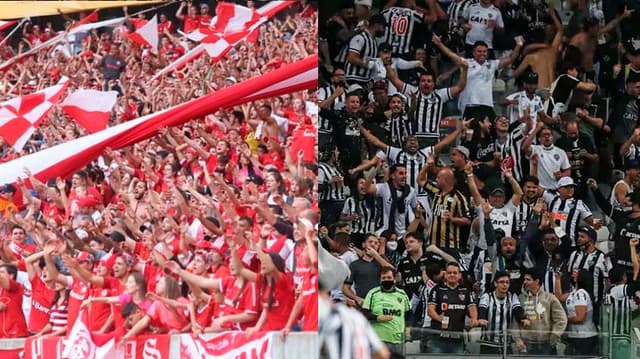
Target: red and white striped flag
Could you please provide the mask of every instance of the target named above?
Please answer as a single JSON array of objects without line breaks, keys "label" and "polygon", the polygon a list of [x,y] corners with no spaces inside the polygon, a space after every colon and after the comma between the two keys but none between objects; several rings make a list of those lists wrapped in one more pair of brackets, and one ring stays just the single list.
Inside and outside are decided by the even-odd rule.
[{"label": "red and white striped flag", "polygon": [[0,31],[3,31],[7,29],[17,23],[17,21],[15,20],[6,21],[0,20]]},{"label": "red and white striped flag", "polygon": [[216,7],[216,17],[212,21],[210,26],[214,32],[225,34],[244,31],[249,23],[253,23],[259,20],[260,16],[258,12],[254,9],[253,9],[227,2],[220,2]]},{"label": "red and white striped flag", "polygon": [[158,43],[159,39],[158,35],[157,16],[158,15],[154,15],[154,17],[141,27],[134,32],[127,35],[128,38],[141,45],[145,46],[149,46],[154,54],[158,54]]},{"label": "red and white striped flag", "polygon": [[106,129],[5,163],[0,165],[0,183],[14,183],[17,177],[24,177],[23,168],[27,167],[41,181],[59,177],[66,178],[79,168],[96,159],[103,153],[106,147],[117,149],[134,144],[145,139],[155,136],[160,128],[179,125],[195,118],[201,118],[221,108],[228,108],[249,102],[293,92],[316,88],[318,83],[318,56],[314,55],[295,63],[286,65],[275,71],[242,82],[235,85],[162,111],[141,117]]},{"label": "red and white striped flag", "polygon": [[64,112],[69,116],[74,119],[84,128],[90,133],[94,133],[107,128],[108,121],[111,114],[112,109],[116,102],[118,93],[114,91],[105,92],[91,89],[80,89],[67,97],[61,104]]},{"label": "red and white striped flag", "polygon": [[4,102],[0,103],[0,136],[4,138],[16,151],[20,151],[24,146],[35,130],[46,116],[53,105],[57,103],[68,85],[68,78],[63,77],[58,84],[53,86],[31,94],[19,97],[13,98]]}]

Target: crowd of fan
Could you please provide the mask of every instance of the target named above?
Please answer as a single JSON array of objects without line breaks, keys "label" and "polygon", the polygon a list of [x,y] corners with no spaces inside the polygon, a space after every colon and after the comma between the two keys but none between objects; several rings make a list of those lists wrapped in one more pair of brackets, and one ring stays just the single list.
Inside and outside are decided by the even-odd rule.
[{"label": "crowd of fan", "polygon": [[[639,155],[638,102],[640,78],[640,39],[634,2],[594,0],[570,1],[568,10],[543,0],[506,1],[478,0],[435,1],[395,0],[383,1],[357,0],[340,2],[339,10],[320,25],[321,86],[319,92],[319,167],[318,180],[322,246],[348,267],[351,274],[337,285],[321,278],[321,342],[328,357],[344,357],[357,345],[339,340],[346,336],[370,343],[364,348],[376,357],[401,356],[406,341],[419,341],[422,353],[447,353],[478,352],[488,354],[507,351],[554,356],[563,348],[566,355],[597,355],[606,350],[600,345],[602,333],[609,341],[613,357],[631,357],[631,314],[638,285],[637,245],[640,234]],[[377,336],[350,326],[358,315],[346,306],[356,309],[367,318]],[[466,330],[479,327],[477,345],[470,345]]]},{"label": "crowd of fan", "polygon": [[[0,338],[60,335],[68,334],[82,310],[87,310],[89,329],[98,333],[115,333],[124,340],[138,334],[194,332],[199,334],[243,329],[249,336],[259,331],[317,331],[317,263],[315,226],[318,220],[315,186],[315,161],[294,150],[296,133],[316,127],[315,91],[289,94],[212,113],[177,128],[162,129],[157,136],[120,150],[108,149],[98,159],[67,178],[36,179],[27,167],[16,183],[1,187],[2,234],[0,256]],[[176,33],[177,28],[187,32],[208,24],[213,11],[205,4],[181,3],[173,23],[160,11],[161,49],[157,57],[122,36],[155,14],[148,12],[115,29],[98,29],[52,49],[44,49],[2,72],[2,99],[28,94],[56,83],[64,75],[70,79],[69,91],[79,88],[114,89],[121,94],[109,124],[113,125],[172,106],[260,75],[317,52],[316,11],[304,2],[291,6],[289,15],[273,19],[261,29],[258,43],[243,43],[215,64],[206,55],[152,83],[149,78],[195,44]],[[38,129],[23,151],[15,152],[3,142],[3,162],[83,136],[84,131],[56,107]],[[26,25],[19,45],[12,49],[7,41],[2,50],[5,60],[64,30],[34,20]]]}]

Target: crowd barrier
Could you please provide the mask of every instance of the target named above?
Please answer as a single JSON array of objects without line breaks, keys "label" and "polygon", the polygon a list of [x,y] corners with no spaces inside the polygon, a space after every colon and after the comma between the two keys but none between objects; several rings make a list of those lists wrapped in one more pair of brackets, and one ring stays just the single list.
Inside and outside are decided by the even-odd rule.
[{"label": "crowd barrier", "polygon": [[[298,332],[290,333],[283,342],[278,332],[269,332],[262,335],[258,334],[250,339],[240,332],[231,332],[222,334],[207,334],[197,337],[190,334],[166,335],[143,335],[128,341],[114,352],[110,353],[101,357],[130,359],[213,358],[254,359],[268,358],[277,359],[297,359],[304,358],[315,359],[319,358],[318,342],[316,333],[302,333]],[[0,358],[5,359],[58,359],[62,358],[79,359],[100,358],[100,349],[93,348],[85,342],[71,341],[65,343],[63,337],[45,337],[43,338],[8,339],[0,339]],[[62,356],[67,348],[67,356]]]}]

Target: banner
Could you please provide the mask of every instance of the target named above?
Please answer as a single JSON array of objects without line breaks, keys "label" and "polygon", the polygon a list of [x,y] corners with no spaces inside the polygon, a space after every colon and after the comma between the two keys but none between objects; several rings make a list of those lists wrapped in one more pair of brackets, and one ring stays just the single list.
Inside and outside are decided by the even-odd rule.
[{"label": "banner", "polygon": [[181,335],[180,342],[180,359],[230,358],[228,359],[242,358],[261,359],[270,357],[272,336],[267,332],[256,333],[249,339],[244,332],[238,331],[217,334],[209,339],[205,339],[201,336]]},{"label": "banner", "polygon": [[300,61],[284,66],[277,70],[242,82],[235,85],[153,114],[147,115],[95,133],[16,159],[0,165],[0,184],[13,183],[17,177],[24,177],[23,168],[27,167],[40,181],[46,181],[51,178],[61,177],[66,178],[78,169],[99,157],[107,147],[119,149],[157,135],[159,128],[176,126],[193,119],[201,118],[221,108],[227,108],[260,99],[308,89],[316,88],[318,83],[317,70],[318,56],[314,55]]},{"label": "banner", "polygon": [[[129,340],[122,346],[122,350],[117,354],[117,358],[136,359],[168,359],[173,358],[170,354],[170,347],[171,335],[141,335]],[[30,337],[26,339],[24,347],[24,359],[89,359],[89,356],[74,356],[72,355],[64,356],[64,352],[70,348],[65,344],[64,337]],[[14,358],[10,356],[5,357],[4,352],[0,350],[0,354],[2,358]],[[77,353],[82,354],[79,348],[75,348]]]},{"label": "banner", "polygon": [[103,8],[110,8],[127,6],[131,7],[135,6],[150,5],[165,2],[160,0],[153,1],[0,1],[0,19],[16,19],[26,17],[33,17],[51,15],[58,15],[59,12],[66,13],[73,13],[87,10],[91,10]]}]

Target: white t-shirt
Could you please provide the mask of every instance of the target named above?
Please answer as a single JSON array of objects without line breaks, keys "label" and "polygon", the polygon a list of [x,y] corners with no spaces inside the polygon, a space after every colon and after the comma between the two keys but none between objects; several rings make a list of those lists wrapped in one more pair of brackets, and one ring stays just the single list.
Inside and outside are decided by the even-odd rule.
[{"label": "white t-shirt", "polygon": [[495,28],[504,28],[504,24],[501,13],[495,6],[484,7],[480,4],[474,4],[466,8],[463,16],[472,27],[466,36],[466,43],[472,45],[478,41],[483,41],[488,44],[489,49],[493,49],[493,34],[494,28],[488,27],[488,23],[491,19],[496,22]]},{"label": "white t-shirt", "polygon": [[565,151],[553,145],[550,149],[546,149],[541,145],[531,145],[532,150],[531,155],[536,154],[538,155],[538,169],[537,176],[540,182],[540,186],[548,190],[553,190],[557,189],[557,181],[553,173],[571,168],[568,158]]},{"label": "white t-shirt", "polygon": [[459,108],[462,112],[467,105],[484,105],[494,107],[493,96],[493,84],[495,73],[499,67],[499,60],[488,60],[481,64],[472,59],[466,59],[468,64],[467,83],[465,88],[459,98]]},{"label": "white t-shirt", "polygon": [[540,112],[544,112],[544,105],[540,96],[534,94],[533,98],[529,98],[526,93],[526,91],[521,91],[512,94],[506,97],[507,100],[518,100],[518,104],[509,105],[509,116],[510,124],[517,122],[524,114],[527,108],[529,109],[529,114],[533,122],[531,127],[531,131],[534,131],[536,126],[538,113]]},{"label": "white t-shirt", "polygon": [[517,208],[510,199],[502,208],[495,208],[491,211],[490,216],[491,222],[494,229],[500,229],[504,231],[506,237],[512,237],[512,231],[515,217],[515,213]]},{"label": "white t-shirt", "polygon": [[597,331],[594,323],[593,322],[593,305],[588,293],[583,289],[579,289],[571,292],[566,301],[567,317],[572,317],[576,316],[575,306],[587,306],[587,312],[585,320],[579,324],[568,324],[567,331],[566,331],[569,338],[587,338],[595,336]]}]

